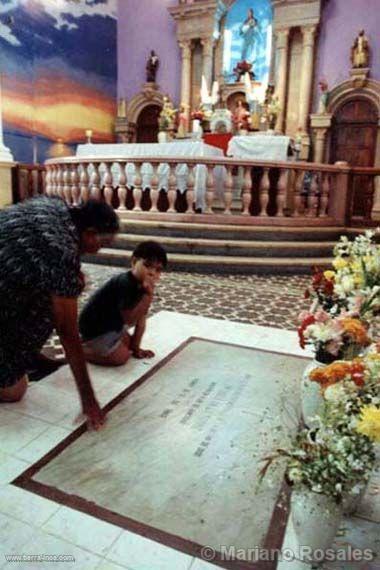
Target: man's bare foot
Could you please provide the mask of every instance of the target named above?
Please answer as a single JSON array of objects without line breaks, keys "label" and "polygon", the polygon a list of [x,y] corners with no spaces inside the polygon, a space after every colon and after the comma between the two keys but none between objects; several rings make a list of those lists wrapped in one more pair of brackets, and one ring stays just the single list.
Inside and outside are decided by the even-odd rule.
[{"label": "man's bare foot", "polygon": [[146,350],[139,348],[133,350],[133,356],[138,359],[151,358],[152,358],[156,355],[155,354],[154,352],[150,350]]}]

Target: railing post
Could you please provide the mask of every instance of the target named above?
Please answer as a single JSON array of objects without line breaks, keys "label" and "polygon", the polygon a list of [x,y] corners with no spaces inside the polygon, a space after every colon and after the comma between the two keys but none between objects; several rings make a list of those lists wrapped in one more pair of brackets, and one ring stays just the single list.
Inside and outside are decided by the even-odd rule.
[{"label": "railing post", "polygon": [[150,212],[158,212],[158,207],[157,207],[159,196],[159,187],[158,189],[159,183],[158,170],[159,164],[155,163],[156,164],[152,164],[153,172],[152,178],[151,179],[150,188],[151,208]]},{"label": "railing post", "polygon": [[70,176],[69,165],[65,163],[64,167],[63,176],[63,194],[65,199],[68,204],[71,204],[72,200],[71,197]]},{"label": "railing post", "polygon": [[170,213],[176,213],[175,207],[176,195],[177,186],[176,171],[176,163],[170,163],[169,166],[168,192],[168,198],[169,206],[167,212]]},{"label": "railing post", "polygon": [[251,166],[244,166],[244,179],[242,199],[242,215],[251,215],[249,210],[252,198],[252,183]]},{"label": "railing post", "polygon": [[81,169],[80,180],[80,196],[83,203],[87,202],[90,196],[89,179],[87,168],[88,165],[85,163],[81,163],[80,165]]},{"label": "railing post", "polygon": [[109,162],[105,162],[104,188],[104,194],[105,202],[110,206],[112,206],[113,190],[113,179],[111,171],[111,166]]},{"label": "railing post", "polygon": [[229,165],[226,168],[226,174],[224,192],[225,209],[224,214],[232,215],[231,209],[233,194],[233,178],[232,174],[233,166]]},{"label": "railing post", "polygon": [[351,182],[351,171],[348,163],[346,162],[340,161],[335,163],[335,166],[339,168],[339,172],[335,175],[335,183],[330,193],[329,210],[330,215],[335,221],[339,225],[343,226],[350,222],[351,200],[352,199],[350,190]]},{"label": "railing post", "polygon": [[118,191],[119,205],[118,210],[125,211],[126,209],[127,188],[126,185],[127,180],[126,173],[126,163],[122,161],[119,165],[120,174],[119,178]]},{"label": "railing post", "polygon": [[140,211],[142,210],[141,206],[142,194],[142,184],[141,169],[142,163],[140,162],[135,164],[135,170],[134,185],[133,194],[134,202],[134,206],[133,210],[136,211]]},{"label": "railing post", "polygon": [[98,168],[99,170],[99,163],[95,162],[92,163],[93,171],[90,178],[90,192],[91,198],[95,199],[96,200],[100,200],[101,196],[100,183],[100,178]]},{"label": "railing post", "polygon": [[71,194],[73,202],[73,205],[77,206],[79,203],[80,194],[80,190],[78,184],[78,179],[77,164],[73,163],[71,166],[71,171],[70,175],[71,181]]},{"label": "railing post", "polygon": [[287,173],[287,169],[280,169],[280,174],[277,186],[277,195],[276,199],[277,205],[277,217],[284,217],[284,210],[286,195],[285,197],[286,187]]},{"label": "railing post", "polygon": [[213,214],[213,208],[212,210],[214,195],[214,165],[208,164],[207,166],[206,189],[206,205],[205,214]]},{"label": "railing post", "polygon": [[269,202],[269,190],[270,186],[269,173],[269,168],[264,168],[264,172],[262,178],[260,186],[260,202],[261,210],[259,215],[262,217],[268,217],[267,211],[267,207]]}]

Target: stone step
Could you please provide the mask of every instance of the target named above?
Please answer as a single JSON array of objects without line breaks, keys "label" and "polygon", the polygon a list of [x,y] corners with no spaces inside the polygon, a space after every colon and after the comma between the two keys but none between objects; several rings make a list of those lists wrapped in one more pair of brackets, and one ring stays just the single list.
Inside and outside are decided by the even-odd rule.
[{"label": "stone step", "polygon": [[220,240],[288,241],[317,242],[332,241],[336,242],[345,231],[342,227],[314,227],[306,226],[294,227],[241,225],[219,224],[210,224],[191,222],[158,221],[139,219],[135,217],[129,219],[121,218],[121,232],[130,235],[150,235],[172,237],[222,239]]},{"label": "stone step", "polygon": [[[253,274],[257,273],[278,274],[306,274],[310,273],[313,267],[327,268],[331,266],[332,259],[325,257],[298,258],[264,257],[220,256],[180,254],[174,253],[169,255],[169,266],[170,270],[195,272],[200,273],[241,274]],[[95,263],[107,265],[120,266],[125,268],[129,267],[132,254],[132,250],[120,250],[109,248],[103,248],[98,254],[86,255],[83,260],[91,263]]]},{"label": "stone step", "polygon": [[113,248],[120,249],[132,250],[136,247],[138,243],[151,239],[157,241],[166,249],[169,254],[174,253],[183,253],[195,255],[207,255],[253,257],[331,257],[335,241],[317,242],[297,241],[293,242],[287,241],[263,241],[215,239],[180,237],[170,237],[157,235],[135,234],[119,234],[116,238],[112,245]]}]

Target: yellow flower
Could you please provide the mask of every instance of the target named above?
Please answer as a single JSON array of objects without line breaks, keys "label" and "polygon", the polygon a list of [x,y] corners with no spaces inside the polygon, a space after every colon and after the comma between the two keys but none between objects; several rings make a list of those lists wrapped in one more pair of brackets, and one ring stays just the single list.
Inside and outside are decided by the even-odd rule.
[{"label": "yellow flower", "polygon": [[361,263],[359,260],[356,260],[351,263],[351,267],[352,271],[361,273],[363,270]]},{"label": "yellow flower", "polygon": [[325,279],[329,280],[333,280],[335,277],[335,272],[331,270],[328,270],[324,272],[324,275]]},{"label": "yellow flower", "polygon": [[348,264],[348,262],[344,259],[339,257],[335,259],[334,260],[332,264],[336,270],[344,269]]},{"label": "yellow flower", "polygon": [[376,442],[380,443],[380,409],[374,406],[366,406],[361,409],[361,419],[358,424],[356,428],[358,432],[368,437],[372,440]]},{"label": "yellow flower", "polygon": [[354,282],[355,285],[359,286],[363,286],[365,283],[364,276],[360,274],[355,274],[353,278]]}]

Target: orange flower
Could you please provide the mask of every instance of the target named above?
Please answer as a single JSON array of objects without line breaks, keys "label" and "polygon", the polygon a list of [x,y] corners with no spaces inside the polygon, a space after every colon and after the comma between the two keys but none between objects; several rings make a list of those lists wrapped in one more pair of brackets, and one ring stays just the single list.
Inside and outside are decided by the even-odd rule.
[{"label": "orange flower", "polygon": [[319,383],[323,392],[330,386],[342,381],[346,378],[350,378],[356,385],[360,387],[364,385],[365,367],[361,359],[358,358],[351,362],[344,362],[340,361],[334,362],[324,368],[315,368],[310,374],[310,380]]},{"label": "orange flower", "polygon": [[370,344],[369,338],[367,334],[367,329],[359,319],[352,318],[348,318],[342,319],[341,324],[343,328],[344,335],[348,335],[351,341],[362,346],[366,346]]}]

